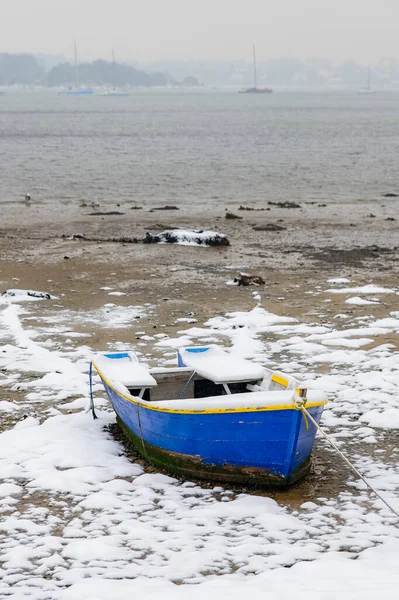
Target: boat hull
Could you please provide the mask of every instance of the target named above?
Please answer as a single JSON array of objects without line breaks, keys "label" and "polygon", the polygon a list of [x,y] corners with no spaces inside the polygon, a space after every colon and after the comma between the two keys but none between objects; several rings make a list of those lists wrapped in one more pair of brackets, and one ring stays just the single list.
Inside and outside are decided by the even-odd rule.
[{"label": "boat hull", "polygon": [[273,90],[269,88],[247,88],[249,89],[239,90],[239,93],[244,94],[269,94],[273,93]]},{"label": "boat hull", "polygon": [[[154,408],[147,403],[127,398],[103,379],[103,383],[123,432],[142,456],[156,466],[167,469],[170,473],[205,479],[256,486],[285,486],[294,484],[308,472],[316,430],[313,424],[305,422],[301,412],[293,408],[281,407],[230,409],[218,408],[214,410],[182,411]],[[313,418],[319,423],[325,402],[307,408]]]},{"label": "boat hull", "polygon": [[92,95],[94,94],[94,90],[88,89],[73,89],[69,90],[64,90],[60,92],[59,93],[59,94],[68,95]]}]

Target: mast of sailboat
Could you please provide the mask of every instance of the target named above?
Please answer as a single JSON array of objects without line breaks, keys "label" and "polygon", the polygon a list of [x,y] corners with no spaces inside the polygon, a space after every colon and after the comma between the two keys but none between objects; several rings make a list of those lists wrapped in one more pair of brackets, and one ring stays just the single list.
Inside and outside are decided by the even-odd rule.
[{"label": "mast of sailboat", "polygon": [[114,49],[112,49],[112,81],[113,89],[115,92],[115,56]]},{"label": "mast of sailboat", "polygon": [[256,56],[255,45],[253,45],[253,59],[254,77],[254,89],[258,88],[257,87],[257,77],[256,60]]},{"label": "mast of sailboat", "polygon": [[76,40],[74,40],[74,51],[75,69],[75,88],[77,88],[78,84],[78,58],[77,49]]}]

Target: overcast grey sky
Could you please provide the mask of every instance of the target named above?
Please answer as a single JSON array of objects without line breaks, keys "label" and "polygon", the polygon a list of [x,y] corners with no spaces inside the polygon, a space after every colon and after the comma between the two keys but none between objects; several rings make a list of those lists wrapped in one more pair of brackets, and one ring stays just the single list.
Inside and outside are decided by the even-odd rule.
[{"label": "overcast grey sky", "polygon": [[374,61],[382,57],[399,57],[399,0],[0,0],[0,52],[32,52],[63,53],[68,57],[73,56],[73,41],[76,37],[80,60],[88,60],[98,57],[109,58],[113,47],[119,60],[194,59],[250,59],[252,43],[256,43],[259,60],[279,57],[330,58],[337,61],[350,57],[365,63]]}]

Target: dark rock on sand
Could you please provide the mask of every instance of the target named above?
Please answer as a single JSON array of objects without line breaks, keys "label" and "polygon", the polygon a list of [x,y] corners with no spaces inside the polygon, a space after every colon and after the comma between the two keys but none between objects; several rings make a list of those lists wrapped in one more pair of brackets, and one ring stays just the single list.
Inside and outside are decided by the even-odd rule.
[{"label": "dark rock on sand", "polygon": [[268,231],[277,232],[282,231],[287,229],[288,228],[282,226],[270,223],[269,224],[259,225],[257,225],[253,226],[253,230],[258,231]]},{"label": "dark rock on sand", "polygon": [[151,230],[161,231],[170,230],[177,230],[180,228],[175,226],[163,224],[161,223],[156,223],[158,224],[151,225]]},{"label": "dark rock on sand", "polygon": [[280,208],[285,208],[289,209],[300,208],[300,204],[298,204],[294,202],[289,201],[281,202],[275,202],[269,201],[268,204],[271,205],[276,206]]},{"label": "dark rock on sand", "polygon": [[149,212],[158,211],[179,210],[180,209],[176,206],[172,205],[166,205],[162,207],[156,207],[152,208]]},{"label": "dark rock on sand", "polygon": [[[118,237],[103,239],[99,239],[93,238],[89,241],[108,242],[120,243],[129,244],[134,244],[139,243],[139,241],[141,241],[136,238],[127,237],[125,236],[121,236],[123,237]],[[85,238],[88,239],[90,238]]]},{"label": "dark rock on sand", "polygon": [[261,277],[256,275],[251,275],[244,273],[240,273],[237,278],[236,276],[233,281],[239,285],[237,286],[244,286],[257,285],[255,286],[263,285],[265,284],[265,280]]},{"label": "dark rock on sand", "polygon": [[85,238],[84,234],[77,233],[75,234],[69,235],[63,234],[61,237],[65,239],[74,240],[85,239]]},{"label": "dark rock on sand", "polygon": [[140,206],[134,205],[136,206],[133,206],[132,205],[131,210],[141,210],[142,208],[142,206]]},{"label": "dark rock on sand", "polygon": [[142,240],[142,243],[147,244],[156,244],[161,242],[164,241],[168,243],[175,243],[177,242],[177,238],[176,238],[169,233],[169,232],[163,236],[163,239],[160,235],[147,232]]},{"label": "dark rock on sand", "polygon": [[113,211],[103,212],[98,211],[98,212],[89,213],[88,215],[91,216],[110,216],[125,215],[125,213],[117,211]]},{"label": "dark rock on sand", "polygon": [[397,220],[393,217],[388,217],[384,220],[391,221],[395,221]]},{"label": "dark rock on sand", "polygon": [[394,198],[399,197],[399,195],[395,193],[387,193],[382,195],[384,196],[382,197],[390,198]]},{"label": "dark rock on sand", "polygon": [[225,217],[227,219],[233,220],[236,219],[242,219],[242,217],[230,212],[226,212]]},{"label": "dark rock on sand", "polygon": [[241,205],[240,206],[238,209],[238,210],[245,211],[260,211],[271,210],[268,208],[258,208],[248,207]]}]

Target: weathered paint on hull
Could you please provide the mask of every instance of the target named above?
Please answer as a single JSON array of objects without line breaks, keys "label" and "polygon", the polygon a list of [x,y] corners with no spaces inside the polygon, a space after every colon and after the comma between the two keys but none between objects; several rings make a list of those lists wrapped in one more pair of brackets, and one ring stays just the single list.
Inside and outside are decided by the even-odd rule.
[{"label": "weathered paint on hull", "polygon": [[217,466],[206,464],[199,459],[195,457],[169,452],[145,442],[139,437],[134,434],[118,415],[116,419],[127,440],[132,443],[143,458],[153,465],[166,470],[173,476],[183,475],[197,479],[226,483],[247,485],[253,487],[286,487],[294,484],[304,477],[309,472],[311,465],[311,460],[309,456],[288,478],[264,470],[251,467],[238,468],[230,465]]},{"label": "weathered paint on hull", "polygon": [[[281,410],[227,413],[215,413],[195,412],[188,414],[163,412],[159,410],[147,408],[141,404],[127,400],[103,380],[105,388],[124,432],[144,458],[174,474],[180,473],[192,477],[258,486],[290,486],[306,475],[310,467],[310,458],[316,431],[312,424],[308,423],[308,429],[300,411],[294,410]],[[323,410],[323,405],[308,409],[318,423]]]}]

